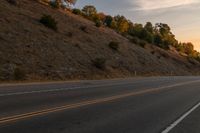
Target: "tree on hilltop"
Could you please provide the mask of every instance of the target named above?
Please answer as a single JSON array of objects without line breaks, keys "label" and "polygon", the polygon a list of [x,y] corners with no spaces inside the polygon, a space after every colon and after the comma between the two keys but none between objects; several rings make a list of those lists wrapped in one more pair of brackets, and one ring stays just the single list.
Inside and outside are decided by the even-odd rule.
[{"label": "tree on hilltop", "polygon": [[87,6],[83,7],[82,12],[87,16],[92,16],[98,13],[97,12],[97,11],[95,7],[91,5],[85,5]]}]

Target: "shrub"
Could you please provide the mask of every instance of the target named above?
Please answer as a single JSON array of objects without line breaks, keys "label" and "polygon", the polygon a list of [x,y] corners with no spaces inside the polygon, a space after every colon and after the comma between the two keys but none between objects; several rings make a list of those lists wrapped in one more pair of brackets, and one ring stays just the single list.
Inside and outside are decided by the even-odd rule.
[{"label": "shrub", "polygon": [[19,4],[18,0],[8,0],[6,1],[13,5],[15,5],[15,6]]},{"label": "shrub", "polygon": [[109,47],[114,50],[118,51],[119,47],[119,43],[117,42],[112,41],[109,43]]},{"label": "shrub", "polygon": [[187,58],[190,63],[194,65],[196,64],[198,60],[195,59],[195,58],[188,56],[188,58]]},{"label": "shrub", "polygon": [[97,27],[101,27],[102,24],[101,21],[97,20],[96,22],[95,20],[95,26]]},{"label": "shrub", "polygon": [[[49,3],[49,0],[41,0],[43,2],[48,3]],[[39,0],[37,0],[39,1],[41,1]]]},{"label": "shrub", "polygon": [[80,26],[80,30],[84,31],[82,32],[87,32],[86,29],[88,28],[85,26]]},{"label": "shrub", "polygon": [[71,12],[71,10],[69,9],[67,9],[67,5],[61,4],[60,6],[63,10],[67,10]]},{"label": "shrub", "polygon": [[166,50],[169,50],[170,46],[169,48],[170,45],[169,45],[164,42],[163,44],[156,45],[159,47]]},{"label": "shrub", "polygon": [[76,8],[72,10],[72,14],[73,13],[77,15],[81,15],[82,13],[83,12],[79,9],[76,9]]},{"label": "shrub", "polygon": [[139,40],[140,41],[137,37],[133,37],[130,41],[135,44],[139,44]]},{"label": "shrub", "polygon": [[105,69],[106,65],[106,59],[104,58],[95,58],[93,61],[93,65],[97,68],[101,69]]},{"label": "shrub", "polygon": [[146,46],[147,42],[142,40],[139,41],[139,46],[141,46],[143,48]]},{"label": "shrub", "polygon": [[23,69],[17,67],[17,68],[14,69],[14,74],[13,75],[15,80],[24,80],[26,76],[26,75]]},{"label": "shrub", "polygon": [[60,6],[58,2],[56,1],[50,1],[49,4],[52,8],[58,9]]},{"label": "shrub", "polygon": [[155,51],[151,51],[151,54],[154,55],[155,53]]},{"label": "shrub", "polygon": [[195,59],[199,62],[200,62],[200,57],[196,57]]},{"label": "shrub", "polygon": [[57,23],[54,18],[51,17],[51,15],[42,15],[44,16],[40,19],[40,23],[41,23],[47,27],[52,29],[56,31],[57,31]]},{"label": "shrub", "polygon": [[69,37],[73,37],[73,33],[72,32],[68,32],[66,35]]}]

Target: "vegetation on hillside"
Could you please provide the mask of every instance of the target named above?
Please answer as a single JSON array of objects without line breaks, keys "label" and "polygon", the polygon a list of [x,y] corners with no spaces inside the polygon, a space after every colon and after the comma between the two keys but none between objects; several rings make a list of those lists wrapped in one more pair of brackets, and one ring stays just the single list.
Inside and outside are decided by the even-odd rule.
[{"label": "vegetation on hillside", "polygon": [[53,16],[47,15],[43,15],[41,19],[40,18],[40,23],[41,23],[45,26],[56,31],[57,31],[57,23],[54,18],[51,17]]},{"label": "vegetation on hillside", "polygon": [[[0,13],[2,17],[0,22],[1,24],[0,45],[0,80],[39,80],[48,79],[52,80],[67,79],[89,79],[110,78],[134,76],[136,71],[139,76],[166,75],[193,75],[197,75],[200,67],[200,63],[193,58],[198,59],[199,53],[194,51],[192,43],[178,43],[171,31],[170,27],[164,24],[153,25],[149,22],[144,25],[133,23],[122,16],[110,16],[103,13],[99,13],[94,6],[86,6],[82,9],[69,9],[63,10],[63,6],[57,3],[58,7],[52,8],[48,0],[3,0],[0,6],[2,10]],[[35,1],[43,1],[42,4]],[[53,31],[57,29],[57,32]]]},{"label": "vegetation on hillside", "polygon": [[[139,41],[137,44],[143,47],[148,43],[154,45],[155,45],[166,50],[170,50],[170,47],[174,47],[180,54],[184,54],[189,57],[197,60],[200,61],[200,53],[195,50],[193,44],[189,42],[185,43],[178,42],[178,41],[175,37],[175,36],[171,31],[171,27],[167,24],[161,23],[157,23],[154,25],[150,22],[148,22],[144,25],[132,22],[125,17],[120,15],[117,15],[113,17],[109,15],[107,15],[103,13],[99,13],[95,7],[91,5],[87,5],[81,10],[76,8],[72,9],[72,13],[82,16],[94,22],[97,27],[101,27],[102,25],[110,28],[121,34],[126,37],[130,37],[129,38],[132,42],[136,42],[133,40],[139,39],[144,41]],[[77,1],[75,0],[65,0],[65,2],[72,4],[73,4]],[[60,5],[62,5],[60,0],[55,0],[54,3],[60,3]]]}]

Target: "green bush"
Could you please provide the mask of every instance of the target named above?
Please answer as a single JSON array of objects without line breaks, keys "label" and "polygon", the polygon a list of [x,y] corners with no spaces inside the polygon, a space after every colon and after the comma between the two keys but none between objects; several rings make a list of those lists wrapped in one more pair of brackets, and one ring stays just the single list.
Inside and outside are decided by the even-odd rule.
[{"label": "green bush", "polygon": [[40,23],[41,23],[47,27],[52,29],[56,31],[57,31],[57,23],[54,18],[51,17],[51,15],[43,15],[41,19],[40,18]]},{"label": "green bush", "polygon": [[104,58],[95,58],[93,61],[93,65],[97,68],[101,69],[105,69],[106,65],[106,59]]},{"label": "green bush", "polygon": [[82,13],[83,12],[79,9],[76,9],[76,8],[72,10],[72,14],[73,13],[77,15],[81,15]]},{"label": "green bush", "polygon": [[26,75],[23,69],[22,69],[18,67],[14,69],[14,74],[13,75],[15,80],[24,80],[26,76]]},{"label": "green bush", "polygon": [[119,49],[119,42],[110,41],[112,42],[109,43],[109,47],[114,50],[118,51]]},{"label": "green bush", "polygon": [[50,1],[49,4],[52,8],[58,9],[60,6],[58,2],[56,1]]}]

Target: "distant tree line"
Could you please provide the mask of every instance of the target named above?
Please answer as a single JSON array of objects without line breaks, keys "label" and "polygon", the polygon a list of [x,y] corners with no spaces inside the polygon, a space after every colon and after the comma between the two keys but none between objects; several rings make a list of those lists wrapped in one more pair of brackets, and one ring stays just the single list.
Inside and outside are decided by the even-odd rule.
[{"label": "distant tree line", "polygon": [[95,7],[91,5],[86,5],[82,10],[78,9],[74,9],[71,11],[75,14],[80,15],[88,19],[94,21],[97,25],[97,23],[101,25],[106,26],[113,29],[117,32],[125,36],[131,36],[131,37],[140,39],[147,42],[147,43],[152,44],[164,49],[168,50],[171,46],[181,53],[185,54],[200,61],[200,53],[195,50],[194,51],[194,46],[191,42],[185,43],[179,43],[175,36],[172,32],[170,26],[167,24],[161,23],[157,23],[154,25],[150,22],[148,22],[144,25],[132,22],[125,17],[120,15],[114,16],[106,15],[103,13],[98,13]]}]

